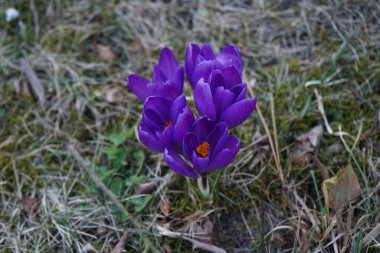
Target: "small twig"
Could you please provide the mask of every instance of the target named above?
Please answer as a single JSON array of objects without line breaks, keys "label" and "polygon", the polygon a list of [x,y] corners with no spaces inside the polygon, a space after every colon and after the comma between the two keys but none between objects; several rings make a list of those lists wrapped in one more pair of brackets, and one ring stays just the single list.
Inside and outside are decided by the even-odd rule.
[{"label": "small twig", "polygon": [[[279,169],[281,172],[282,175],[282,170],[280,161],[279,150],[278,139],[276,122],[275,115],[275,109],[273,93],[271,91],[269,94],[271,111],[272,121],[273,130],[274,144],[276,151],[275,155],[276,154],[279,167]],[[272,91],[272,86],[270,83],[270,87]]]},{"label": "small twig", "polygon": [[262,188],[260,191],[260,218],[261,236],[260,252],[265,252],[265,236],[266,232],[265,225],[265,220],[264,199],[265,195],[266,179],[266,174],[268,173],[264,173],[264,178],[261,183],[262,184]]},{"label": "small twig", "polygon": [[193,249],[200,249],[208,251],[215,253],[227,253],[224,249],[211,244],[205,243],[183,235],[182,233],[178,232],[171,231],[157,224],[155,229],[157,229],[159,234],[163,236],[167,236],[173,238],[181,238],[186,240],[192,243],[193,245]]},{"label": "small twig", "polygon": [[124,215],[124,216],[128,218],[131,216],[127,211],[123,205],[118,199],[100,180],[96,175],[89,165],[75,148],[72,144],[70,146],[69,144],[69,149],[74,158],[87,173],[91,178],[94,182],[97,188],[100,190],[112,200],[112,201],[119,209]]},{"label": "small twig", "polygon": [[[146,241],[147,242],[152,245],[153,245],[149,238],[147,236],[143,236],[142,233],[142,227],[140,223],[135,219],[132,216],[125,208],[123,205],[113,193],[108,189],[106,185],[103,184],[93,171],[90,165],[84,159],[76,149],[72,143],[68,147],[70,151],[74,158],[80,165],[88,174],[94,182],[95,183],[97,188],[99,189],[114,203],[127,219],[129,219],[134,227],[135,227],[137,232],[140,236],[142,238],[144,237]],[[130,229],[127,231],[131,231]]]},{"label": "small twig", "polygon": [[[283,186],[284,184],[284,178],[280,162],[278,159],[278,157],[275,146],[274,145],[273,139],[270,133],[270,131],[265,119],[262,113],[259,105],[259,101],[257,101],[256,108],[256,110],[259,116],[260,120],[264,127],[264,129],[268,138],[269,143],[272,151],[274,155],[274,158],[277,170],[278,170],[279,177],[282,184]],[[250,85],[246,85],[248,86],[248,90],[250,93],[253,98],[255,96],[251,86]]]},{"label": "small twig", "polygon": [[380,233],[380,224],[379,224],[369,232],[363,239],[363,245],[368,246],[373,240],[374,242],[376,237],[377,238]]},{"label": "small twig", "polygon": [[322,97],[318,89],[314,89],[315,97],[316,95],[318,109],[320,112],[325,124],[325,126],[329,134],[333,134],[334,132],[329,124],[329,123],[326,116],[324,108],[323,103]]},{"label": "small twig", "polygon": [[225,253],[227,252],[223,249],[214,245],[213,245],[199,241],[196,240],[191,238],[185,237],[183,238],[193,244],[193,249],[200,249],[209,251],[215,253]]},{"label": "small twig", "polygon": [[265,119],[260,109],[259,104],[260,103],[257,103],[256,110],[263,125],[267,136],[268,136],[269,143],[272,151],[273,153],[274,158],[277,170],[278,170],[279,177],[281,181],[282,184],[284,184],[284,178],[280,162],[278,159],[277,153],[274,144],[272,136],[270,135],[270,131]]}]

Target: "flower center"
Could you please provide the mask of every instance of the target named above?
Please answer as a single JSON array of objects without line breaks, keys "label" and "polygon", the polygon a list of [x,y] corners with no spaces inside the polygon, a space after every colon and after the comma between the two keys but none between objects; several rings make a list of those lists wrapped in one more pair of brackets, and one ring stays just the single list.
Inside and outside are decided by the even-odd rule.
[{"label": "flower center", "polygon": [[202,157],[206,157],[207,156],[209,152],[210,144],[208,142],[204,141],[203,143],[199,145],[196,149],[196,152],[202,156]]},{"label": "flower center", "polygon": [[172,124],[172,120],[168,120],[168,121],[164,123],[164,129],[165,129],[171,125]]}]

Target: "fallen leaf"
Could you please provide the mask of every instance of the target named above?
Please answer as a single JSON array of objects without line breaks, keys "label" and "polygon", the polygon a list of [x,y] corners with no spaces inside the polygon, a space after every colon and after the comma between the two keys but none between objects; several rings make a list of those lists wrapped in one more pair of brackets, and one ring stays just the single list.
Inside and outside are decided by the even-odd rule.
[{"label": "fallen leaf", "polygon": [[301,227],[301,239],[302,243],[300,252],[307,252],[308,248],[309,229],[304,227],[307,227],[303,225],[301,225],[302,229]]},{"label": "fallen leaf", "polygon": [[35,72],[28,61],[26,60],[21,60],[21,69],[29,83],[34,93],[37,97],[41,105],[44,106],[46,101],[45,90]]},{"label": "fallen leaf", "polygon": [[107,102],[115,104],[122,103],[124,100],[123,94],[120,88],[108,85],[102,87],[100,94],[98,94],[99,96],[104,97]]},{"label": "fallen leaf", "polygon": [[320,124],[312,129],[307,133],[297,138],[294,146],[291,150],[290,154],[292,162],[300,162],[303,166],[307,167],[308,166],[312,163],[314,159],[314,155],[318,149],[319,148],[320,140],[321,137],[323,132],[323,128]]},{"label": "fallen leaf", "polygon": [[153,181],[138,184],[135,188],[135,192],[137,195],[141,194],[145,194],[153,192],[157,187],[158,183],[156,180],[151,180]]},{"label": "fallen leaf", "polygon": [[326,166],[315,156],[314,159],[317,167],[321,173],[323,180],[329,179],[328,178],[328,170]]},{"label": "fallen leaf", "polygon": [[16,80],[15,83],[16,95],[17,93],[18,97],[32,97],[30,89],[29,89],[27,81],[23,78],[20,78]]},{"label": "fallen leaf", "polygon": [[34,222],[36,221],[37,215],[37,199],[36,199],[33,197],[27,197],[23,199],[23,209],[29,221]]},{"label": "fallen leaf", "polygon": [[285,241],[283,237],[280,233],[276,232],[274,234],[273,232],[272,238],[272,242],[275,248],[280,248],[285,245],[286,242]]},{"label": "fallen leaf", "polygon": [[134,50],[138,50],[142,48],[143,46],[140,40],[136,39],[138,40],[131,41],[133,42],[128,43],[128,47],[134,49]]},{"label": "fallen leaf", "polygon": [[177,218],[182,219],[182,218],[186,218],[186,214],[185,212],[181,210],[178,210],[174,212],[173,215],[174,216]]},{"label": "fallen leaf", "polygon": [[198,237],[199,240],[207,243],[211,243],[212,241],[213,229],[213,225],[211,221],[207,220],[208,221],[203,222],[203,224],[195,224],[195,227],[194,232],[198,235],[199,239]]},{"label": "fallen leaf", "polygon": [[261,162],[265,160],[268,156],[269,149],[269,144],[267,136],[262,136],[258,134],[255,134],[254,138],[255,140],[252,147],[252,151],[254,154],[254,159],[248,168],[251,169],[253,168]]},{"label": "fallen leaf", "polygon": [[127,242],[128,234],[129,234],[128,231],[125,231],[124,233],[117,244],[111,252],[112,253],[120,253],[124,252],[125,248],[126,240]]},{"label": "fallen leaf", "polygon": [[339,210],[356,198],[360,195],[360,185],[356,174],[352,166],[350,165],[345,168],[339,170],[335,176],[326,180],[324,180],[322,188],[325,200],[326,210],[330,207],[335,210]]},{"label": "fallen leaf", "polygon": [[339,144],[340,143],[336,143],[334,144],[333,144],[327,148],[327,152],[326,153],[331,156],[336,154],[340,154],[341,153],[343,149],[343,145]]},{"label": "fallen leaf", "polygon": [[165,244],[162,246],[162,250],[163,249],[165,253],[172,253],[172,250],[170,246],[171,245]]},{"label": "fallen leaf", "polygon": [[162,200],[159,204],[159,207],[162,213],[162,215],[163,213],[165,217],[168,217],[170,213],[170,209],[171,207],[170,202],[166,200]]},{"label": "fallen leaf", "polygon": [[101,236],[107,233],[107,229],[104,227],[98,227],[96,231],[96,235],[99,236]]},{"label": "fallen leaf", "polygon": [[323,127],[320,125],[319,125],[315,127],[306,134],[306,139],[307,137],[314,148],[315,148],[319,147],[320,141],[321,136],[323,132]]},{"label": "fallen leaf", "polygon": [[98,54],[100,58],[104,61],[110,62],[115,60],[117,57],[113,51],[112,51],[110,47],[106,45],[102,45],[97,43],[95,46]]}]

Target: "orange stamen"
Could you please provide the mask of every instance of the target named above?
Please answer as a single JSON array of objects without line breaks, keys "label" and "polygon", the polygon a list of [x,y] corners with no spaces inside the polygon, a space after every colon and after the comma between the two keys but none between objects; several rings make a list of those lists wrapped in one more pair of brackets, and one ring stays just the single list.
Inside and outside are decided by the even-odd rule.
[{"label": "orange stamen", "polygon": [[196,149],[196,152],[202,156],[202,157],[206,157],[207,156],[209,151],[210,145],[208,142],[204,141],[203,143],[199,145]]},{"label": "orange stamen", "polygon": [[172,124],[172,120],[168,120],[168,121],[164,123],[164,129],[165,129],[171,125]]}]

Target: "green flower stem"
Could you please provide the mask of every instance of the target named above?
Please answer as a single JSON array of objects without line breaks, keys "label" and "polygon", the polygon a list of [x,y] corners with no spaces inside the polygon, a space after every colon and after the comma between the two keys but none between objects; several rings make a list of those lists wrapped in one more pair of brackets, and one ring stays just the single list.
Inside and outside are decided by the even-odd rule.
[{"label": "green flower stem", "polygon": [[209,199],[210,197],[210,190],[208,182],[208,176],[206,175],[201,175],[197,180],[198,186],[203,195],[206,199]]}]

